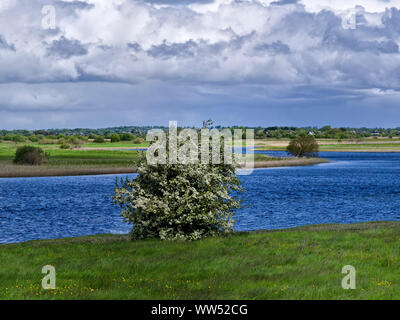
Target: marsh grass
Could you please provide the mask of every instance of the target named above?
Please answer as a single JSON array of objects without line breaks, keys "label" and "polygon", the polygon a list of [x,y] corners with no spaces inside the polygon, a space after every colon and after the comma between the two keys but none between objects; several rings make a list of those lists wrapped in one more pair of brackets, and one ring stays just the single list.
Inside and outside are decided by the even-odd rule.
[{"label": "marsh grass", "polygon": [[68,176],[91,175],[112,174],[135,173],[136,169],[132,165],[130,166],[96,165],[91,164],[89,165],[67,165],[69,166],[55,165],[32,166],[26,165],[17,165],[9,163],[4,163],[3,160],[0,164],[0,178],[23,177],[35,177],[58,176]]},{"label": "marsh grass", "polygon": [[[211,238],[194,242],[164,242],[156,240],[128,241],[128,237],[123,235],[105,235],[66,239],[34,241],[18,244],[0,245],[0,299],[400,299],[400,275],[398,271],[399,258],[400,222],[377,222],[345,225],[334,224],[273,231],[241,232],[227,237]],[[55,266],[57,274],[57,289],[46,291],[41,288],[41,268],[48,264]],[[341,281],[344,276],[341,271],[346,264],[356,267],[357,285],[356,290],[342,290]]]},{"label": "marsh grass", "polygon": [[330,161],[326,159],[320,158],[282,158],[284,159],[274,160],[260,160],[255,162],[254,165],[255,168],[265,168],[280,167],[301,166],[310,166],[318,164],[329,163]]}]

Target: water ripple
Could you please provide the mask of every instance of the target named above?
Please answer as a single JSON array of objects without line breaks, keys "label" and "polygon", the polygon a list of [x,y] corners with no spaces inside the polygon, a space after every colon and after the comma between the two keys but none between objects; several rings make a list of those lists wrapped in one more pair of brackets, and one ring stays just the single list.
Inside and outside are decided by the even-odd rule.
[{"label": "water ripple", "polygon": [[[400,153],[322,153],[321,156],[328,158],[335,162],[309,167],[292,167],[255,170],[252,175],[240,177],[246,192],[243,196],[243,208],[237,211],[236,230],[277,229],[311,224],[332,223],[344,223],[383,220],[400,220]],[[131,227],[122,220],[119,207],[113,204],[111,199],[117,175],[97,176],[26,178],[0,179],[0,243],[17,242],[38,239],[48,239],[106,233],[127,233]],[[274,155],[283,153],[257,151],[257,153],[268,153]]]}]

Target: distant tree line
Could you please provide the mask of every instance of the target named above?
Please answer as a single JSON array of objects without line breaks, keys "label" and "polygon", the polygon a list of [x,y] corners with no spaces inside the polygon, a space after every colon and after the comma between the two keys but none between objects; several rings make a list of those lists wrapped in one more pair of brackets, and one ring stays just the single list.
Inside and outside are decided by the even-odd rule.
[{"label": "distant tree line", "polygon": [[[31,142],[43,144],[61,144],[63,148],[68,149],[72,146],[76,146],[89,141],[97,143],[103,143],[107,140],[113,142],[126,141],[130,141],[137,144],[142,144],[145,140],[146,131],[142,130],[130,130],[122,131],[117,128],[114,131],[111,127],[110,129],[90,129],[79,131],[81,129],[70,129],[48,130],[36,130],[32,131],[26,130],[0,130],[0,141],[10,141],[18,143]],[[131,131],[136,133],[129,132]]]},{"label": "distant tree line", "polygon": [[[83,128],[69,129],[26,130],[0,130],[0,139],[5,141],[24,142],[29,140],[33,142],[38,142],[44,139],[50,140],[61,139],[71,139],[71,137],[81,140],[93,139],[97,142],[104,142],[104,139],[108,139],[114,142],[123,141],[133,141],[136,139],[144,140],[148,131],[152,129],[159,129],[168,130],[168,127],[158,126],[122,126],[120,127],[115,127],[96,129]],[[334,128],[330,126],[316,127],[295,127],[285,126],[255,127],[234,126],[230,127],[214,126],[218,129],[230,128],[231,129],[242,129],[244,133],[246,129],[255,129],[255,139],[292,139],[301,135],[312,135],[316,138],[323,138],[343,140],[348,139],[360,139],[372,137],[384,137],[389,138],[400,137],[400,127],[394,128],[354,128],[346,127]],[[178,128],[179,131],[184,128]]]},{"label": "distant tree line", "polygon": [[372,137],[388,137],[386,138],[400,137],[400,127],[396,128],[346,128],[348,127],[333,128],[330,126],[324,126],[320,128],[316,127],[276,127],[259,128],[261,127],[255,128],[255,135],[256,139],[271,138],[279,139],[284,138],[292,139],[303,134],[312,135],[316,138],[322,138],[343,140],[348,139],[360,139]]}]

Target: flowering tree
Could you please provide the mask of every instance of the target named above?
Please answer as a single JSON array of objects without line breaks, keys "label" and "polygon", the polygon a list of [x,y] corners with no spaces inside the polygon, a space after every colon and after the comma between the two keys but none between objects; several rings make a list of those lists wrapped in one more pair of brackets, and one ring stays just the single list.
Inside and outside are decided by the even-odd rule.
[{"label": "flowering tree", "polygon": [[127,178],[119,183],[115,189],[114,202],[122,207],[122,215],[127,222],[133,223],[131,234],[132,239],[159,238],[166,240],[195,240],[210,236],[222,235],[233,231],[234,222],[232,209],[239,208],[240,202],[236,195],[242,190],[240,182],[235,173],[235,166],[231,164],[148,164],[143,157],[137,165],[138,176],[131,180]]}]

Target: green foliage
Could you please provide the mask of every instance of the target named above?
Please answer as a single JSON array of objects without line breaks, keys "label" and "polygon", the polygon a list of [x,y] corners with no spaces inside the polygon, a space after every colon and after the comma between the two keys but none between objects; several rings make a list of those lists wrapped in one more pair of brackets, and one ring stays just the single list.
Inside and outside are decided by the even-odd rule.
[{"label": "green foliage", "polygon": [[64,143],[60,145],[60,149],[71,149],[71,145],[67,143]]},{"label": "green foliage", "polygon": [[132,134],[128,133],[121,133],[120,136],[120,140],[123,141],[130,141],[134,139],[134,136]]},{"label": "green foliage", "polygon": [[6,134],[3,138],[4,141],[13,141],[14,137],[14,135],[10,133]]},{"label": "green foliage", "polygon": [[34,135],[31,135],[28,137],[31,142],[39,142],[40,138],[38,136]]},{"label": "green foliage", "polygon": [[[272,126],[270,127],[252,127],[255,131],[255,135],[256,139],[286,139],[295,137],[303,133],[307,134],[313,132],[316,139],[354,139],[365,138],[373,136],[386,137],[392,136],[397,138],[400,137],[400,127],[394,128],[337,128],[333,128],[330,126],[325,126],[320,128],[316,127],[310,127]],[[122,141],[132,141],[136,137],[145,138],[147,131],[156,127],[150,126],[144,126],[140,127],[134,126],[126,126],[122,127],[116,127],[96,129],[86,129],[82,128],[70,129],[62,129],[40,130],[33,131],[25,130],[0,130],[0,136],[4,137],[3,140],[8,141],[13,141],[12,137],[16,135],[22,135],[26,137],[36,135],[40,140],[44,138],[53,139],[68,138],[66,137],[74,136],[81,140],[90,139],[94,139],[98,136],[102,136],[110,138],[112,134],[117,134],[122,135]],[[246,129],[246,127],[240,126],[233,126],[231,129],[237,128]],[[167,131],[169,128],[160,126],[161,129]],[[218,129],[221,129],[221,126],[214,126]],[[209,124],[206,120],[204,123]],[[178,127],[178,131],[182,129]]]},{"label": "green foliage", "polygon": [[135,138],[133,141],[134,144],[140,144],[144,143],[145,140],[141,138]]},{"label": "green foliage", "polygon": [[93,142],[98,143],[104,143],[105,141],[104,137],[100,136],[97,136],[94,140]]},{"label": "green foliage", "polygon": [[318,144],[313,135],[306,135],[304,134],[292,139],[287,147],[287,152],[297,157],[317,157],[319,148]]},{"label": "green foliage", "polygon": [[13,162],[16,164],[40,165],[46,162],[47,162],[47,158],[48,158],[45,152],[41,148],[30,146],[22,146],[17,149],[15,155]]},{"label": "green foliage", "polygon": [[120,138],[119,134],[112,134],[110,137],[111,142],[119,142],[120,140]]},{"label": "green foliage", "polygon": [[57,143],[61,145],[67,143],[67,140],[64,138],[59,138],[57,142]]},{"label": "green foliage", "polygon": [[57,140],[47,139],[49,138],[44,138],[40,140],[39,143],[40,144],[48,145],[53,144],[57,144],[58,142]]},{"label": "green foliage", "polygon": [[[233,209],[240,208],[240,202],[237,197],[237,193],[242,190],[239,179],[235,176],[235,165],[223,164],[216,165],[192,164],[188,165],[180,164],[165,164],[149,165],[143,159],[138,162],[138,176],[132,180],[126,179],[116,186],[113,198],[115,203],[120,205],[122,210],[122,216],[129,222],[134,224],[130,234],[133,239],[158,238],[165,240],[196,240],[210,236],[215,236],[228,233],[234,230]],[[234,191],[236,195],[232,195]]]},{"label": "green foliage", "polygon": [[68,139],[68,143],[71,144],[76,147],[79,147],[85,142],[80,139],[80,138],[73,136]]},{"label": "green foliage", "polygon": [[21,135],[15,135],[12,140],[13,141],[19,143],[25,142],[28,139],[25,136]]}]

